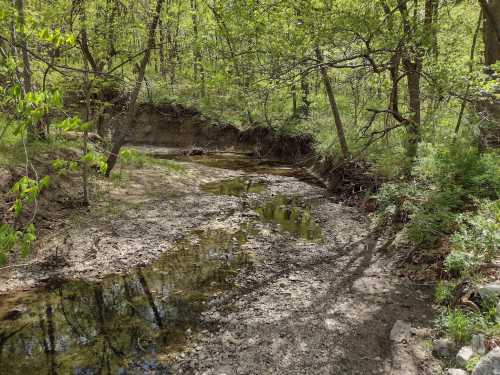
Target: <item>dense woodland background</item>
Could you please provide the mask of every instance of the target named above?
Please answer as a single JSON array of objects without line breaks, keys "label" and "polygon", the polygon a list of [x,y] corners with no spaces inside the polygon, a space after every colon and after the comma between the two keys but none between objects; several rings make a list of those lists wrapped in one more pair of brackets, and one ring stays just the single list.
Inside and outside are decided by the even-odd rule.
[{"label": "dense woodland background", "polygon": [[[89,203],[88,180],[110,175],[118,157],[132,158],[130,151],[120,151],[133,127],[138,106],[147,102],[158,106],[176,104],[197,109],[213,122],[227,122],[244,129],[260,126],[272,128],[277,134],[312,134],[318,159],[331,160],[339,164],[358,160],[381,183],[365,192],[362,200],[375,199],[379,217],[390,225],[403,226],[418,250],[441,248],[437,261],[443,263],[445,281],[439,290],[440,302],[448,304],[452,287],[464,277],[477,277],[482,266],[492,263],[499,252],[500,188],[499,154],[500,136],[500,0],[310,0],[306,1],[208,0],[52,0],[0,0],[0,165],[4,167],[23,166],[25,173],[11,188],[8,212],[4,213],[0,231],[0,261],[5,262],[19,251],[26,257],[36,237],[35,210],[28,220],[19,220],[25,209],[33,206],[44,189],[52,189],[49,176],[39,174],[32,161],[46,151],[78,146],[82,154],[75,158],[57,157],[51,163],[54,176],[68,169],[82,176],[74,186],[85,205]],[[120,113],[125,117],[118,127],[111,128],[108,120]],[[97,133],[102,139],[101,147],[90,146],[87,139]],[[62,134],[78,134],[70,141]]]}]

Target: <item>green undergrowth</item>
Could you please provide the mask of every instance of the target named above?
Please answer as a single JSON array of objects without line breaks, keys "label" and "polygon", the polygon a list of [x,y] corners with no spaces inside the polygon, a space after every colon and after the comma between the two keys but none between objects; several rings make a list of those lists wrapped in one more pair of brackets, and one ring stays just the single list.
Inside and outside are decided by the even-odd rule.
[{"label": "green undergrowth", "polygon": [[496,300],[475,300],[476,307],[461,303],[460,286],[463,281],[476,285],[482,283],[484,277],[480,272],[481,266],[497,260],[500,254],[500,160],[498,151],[494,150],[479,152],[475,143],[464,139],[460,141],[456,140],[440,144],[422,144],[410,178],[391,179],[382,185],[378,193],[379,213],[381,219],[404,225],[407,230],[408,237],[417,251],[438,250],[436,254],[444,257],[442,274],[446,279],[438,282],[435,291],[435,302],[441,306],[436,325],[441,334],[449,337],[461,344],[469,342],[473,334],[480,332],[490,337],[500,334],[500,324],[496,322]]},{"label": "green undergrowth", "polygon": [[467,344],[475,333],[482,333],[489,337],[497,337],[500,333],[500,322],[496,322],[496,306],[498,302],[498,298],[492,298],[482,299],[477,306],[478,310],[469,306],[459,304],[450,297],[454,295],[455,291],[452,283],[443,284],[443,282],[437,286],[435,294],[435,300],[440,306],[440,312],[436,322],[436,326],[441,334],[450,338],[460,344]]},{"label": "green undergrowth", "polygon": [[123,165],[128,167],[135,168],[139,169],[148,166],[160,166],[166,168],[169,172],[176,173],[182,173],[185,171],[185,167],[182,164],[172,160],[157,158],[153,157],[134,149],[127,148],[123,148],[120,153],[119,162]]},{"label": "green undergrowth", "polygon": [[23,141],[20,134],[16,135],[7,130],[0,142],[0,167],[13,167],[24,166],[26,162],[26,157],[37,160],[44,159],[54,159],[65,153],[77,153],[81,148],[81,142],[74,140],[68,140],[56,135],[51,136],[46,140],[32,141],[28,144]]}]

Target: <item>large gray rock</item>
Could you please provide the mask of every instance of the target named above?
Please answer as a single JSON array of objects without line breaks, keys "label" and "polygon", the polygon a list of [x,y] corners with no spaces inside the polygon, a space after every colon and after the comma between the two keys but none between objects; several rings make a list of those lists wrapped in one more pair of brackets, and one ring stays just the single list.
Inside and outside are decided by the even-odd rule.
[{"label": "large gray rock", "polygon": [[482,355],[486,354],[485,337],[483,334],[476,334],[472,336],[472,343],[471,341],[472,350],[477,354]]},{"label": "large gray rock", "polygon": [[468,375],[466,371],[461,369],[448,369],[446,374],[449,375]]},{"label": "large gray rock", "polygon": [[395,342],[404,342],[409,340],[411,335],[411,326],[407,323],[400,320],[396,321],[396,322],[391,330],[390,335],[390,339]]},{"label": "large gray rock", "polygon": [[473,369],[472,375],[500,375],[500,348],[496,348],[488,353],[488,354],[481,358],[478,364],[474,370]]},{"label": "large gray rock", "polygon": [[480,287],[479,290],[479,294],[480,294],[482,298],[495,297],[500,297],[500,282],[493,282]]},{"label": "large gray rock", "polygon": [[470,346],[465,346],[460,349],[458,353],[457,352],[456,360],[459,366],[464,367],[470,359],[474,356],[474,352]]},{"label": "large gray rock", "polygon": [[447,338],[442,338],[435,340],[433,343],[433,354],[438,357],[443,358],[450,358],[455,350],[456,348],[455,344],[451,339]]}]

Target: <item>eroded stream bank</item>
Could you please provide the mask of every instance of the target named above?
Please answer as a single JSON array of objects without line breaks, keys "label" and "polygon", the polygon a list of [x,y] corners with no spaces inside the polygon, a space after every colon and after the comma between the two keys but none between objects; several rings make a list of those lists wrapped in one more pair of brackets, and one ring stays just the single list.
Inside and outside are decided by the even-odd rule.
[{"label": "eroded stream bank", "polygon": [[[393,345],[388,337],[396,320],[410,320],[416,328],[431,319],[427,291],[394,278],[389,242],[365,215],[352,208],[334,202],[322,187],[310,183],[305,172],[288,165],[258,163],[243,155],[195,156],[184,160],[185,173],[173,174],[158,166],[123,172],[124,181],[110,182],[100,188],[108,191],[109,201],[78,215],[55,237],[47,237],[38,252],[42,262],[27,269],[14,269],[1,287],[5,291],[46,283],[47,288],[5,295],[0,299],[0,373],[17,374],[100,374],[170,374],[388,374],[401,366],[393,357]],[[429,354],[422,348],[415,356],[410,346],[408,364],[424,374],[430,370],[427,361]],[[425,336],[426,329],[414,331],[415,338]],[[69,275],[78,277],[80,281],[62,281]]]}]

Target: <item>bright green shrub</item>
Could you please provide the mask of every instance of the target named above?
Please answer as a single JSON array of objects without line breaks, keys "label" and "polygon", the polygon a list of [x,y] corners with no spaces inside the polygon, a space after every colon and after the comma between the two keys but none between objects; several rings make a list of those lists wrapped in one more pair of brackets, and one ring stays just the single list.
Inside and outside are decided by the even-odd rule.
[{"label": "bright green shrub", "polygon": [[445,259],[444,263],[444,267],[445,271],[455,276],[462,276],[468,274],[473,268],[476,263],[474,257],[470,254],[465,252],[459,251],[452,251]]},{"label": "bright green shrub", "polygon": [[459,227],[458,231],[452,236],[452,245],[454,249],[472,254],[479,261],[489,262],[494,258],[499,255],[500,247],[500,199],[493,202],[484,202],[480,203],[480,207],[477,213],[460,215],[458,219]]},{"label": "bright green shrub", "polygon": [[441,305],[450,305],[453,300],[456,283],[452,281],[440,281],[436,286],[434,296],[437,303]]},{"label": "bright green shrub", "polygon": [[460,343],[464,343],[470,340],[472,335],[475,324],[473,315],[465,312],[459,309],[450,309],[443,310],[438,320],[438,326],[448,337],[452,338],[455,342]]},{"label": "bright green shrub", "polygon": [[475,209],[478,199],[484,200],[483,205],[488,205],[488,200],[498,199],[500,190],[500,164],[497,153],[492,152],[482,155],[472,145],[459,141],[444,145],[422,144],[419,157],[414,168],[414,180],[383,184],[378,194],[381,214],[396,216],[408,220],[408,238],[418,245],[431,246],[444,235],[452,234],[459,225],[460,231],[456,242],[461,243],[465,248],[456,248],[460,253],[451,255],[448,263],[451,268],[460,272],[468,270],[470,265],[464,254],[472,251],[475,255],[490,259],[498,252],[498,214],[491,213],[492,208],[480,210],[477,215],[467,216],[460,215],[463,211]]}]

